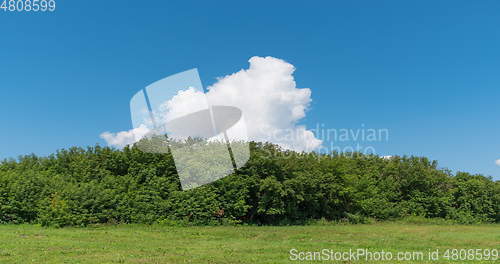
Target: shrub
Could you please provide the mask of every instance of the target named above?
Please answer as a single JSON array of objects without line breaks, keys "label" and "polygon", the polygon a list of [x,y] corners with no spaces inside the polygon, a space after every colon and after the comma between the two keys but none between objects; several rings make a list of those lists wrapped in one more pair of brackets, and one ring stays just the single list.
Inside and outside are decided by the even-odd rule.
[{"label": "shrub", "polygon": [[409,219],[447,219],[454,222],[467,223],[500,222],[500,183],[481,175],[473,175],[461,172],[454,175],[446,170],[439,169],[436,162],[421,157],[395,157],[388,159],[356,153],[326,155],[313,153],[299,153],[283,150],[272,144],[252,143],[250,161],[234,174],[207,185],[187,191],[182,191],[172,158],[169,154],[157,154],[145,153],[133,146],[120,150],[97,146],[85,149],[75,148],[59,151],[49,157],[25,156],[15,160],[6,160],[0,163],[0,223],[38,223],[55,226],[75,226],[108,223],[158,223],[168,225],[212,225],[246,223],[251,224],[303,224],[318,220],[354,223],[365,223],[372,220]]}]

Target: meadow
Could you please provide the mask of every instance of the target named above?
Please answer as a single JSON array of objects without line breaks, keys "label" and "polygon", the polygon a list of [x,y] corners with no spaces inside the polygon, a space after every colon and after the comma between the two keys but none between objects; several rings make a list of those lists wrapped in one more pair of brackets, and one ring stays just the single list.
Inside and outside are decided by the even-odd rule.
[{"label": "meadow", "polygon": [[[441,169],[436,162],[423,157],[393,157],[389,159],[357,153],[323,155],[315,153],[298,153],[284,150],[272,144],[251,143],[251,156],[246,165],[233,174],[211,183],[189,190],[183,190],[171,154],[144,153],[135,146],[118,150],[106,147],[72,148],[44,157],[29,155],[0,162],[0,263],[232,263],[494,263],[492,255],[498,254],[500,235],[500,182],[485,176]],[[194,164],[191,169],[204,169]]]},{"label": "meadow", "polygon": [[[157,225],[101,225],[82,227],[53,228],[36,225],[0,225],[0,263],[233,263],[463,263],[499,263],[492,260],[486,261],[484,254],[482,261],[445,260],[446,249],[499,249],[500,233],[500,224],[475,225],[425,224],[402,222],[384,222],[378,223],[353,225],[328,223],[300,226],[203,226],[177,227]],[[305,259],[307,252],[319,251],[323,249],[342,252],[351,250],[364,249],[372,253],[384,251],[393,254],[392,261],[367,261],[363,258],[344,262],[324,260],[320,261],[291,261],[302,253],[301,258]],[[424,252],[424,259],[396,261],[398,252],[412,252],[414,256],[419,257],[415,252]],[[439,250],[439,261],[429,261],[427,255],[429,250]]]}]

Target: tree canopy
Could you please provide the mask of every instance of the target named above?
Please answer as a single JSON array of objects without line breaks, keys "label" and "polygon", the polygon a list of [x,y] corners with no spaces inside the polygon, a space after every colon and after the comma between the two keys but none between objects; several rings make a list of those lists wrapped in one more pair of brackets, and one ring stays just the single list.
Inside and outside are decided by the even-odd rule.
[{"label": "tree canopy", "polygon": [[482,175],[474,175],[464,172],[452,173],[448,170],[439,168],[437,162],[423,157],[397,157],[385,158],[357,153],[335,153],[328,155],[313,153],[300,153],[281,149],[276,145],[252,142],[250,160],[237,172],[210,184],[186,191],[182,191],[174,163],[170,154],[146,153],[135,147],[127,147],[122,150],[99,146],[61,150],[47,157],[27,155],[14,160],[5,160],[0,163],[0,223],[38,223],[58,226],[109,223],[225,224],[231,223],[268,224],[301,224],[313,219],[344,220],[361,223],[367,219],[386,220],[416,215],[431,218],[443,218],[465,223],[500,222],[500,183]]}]

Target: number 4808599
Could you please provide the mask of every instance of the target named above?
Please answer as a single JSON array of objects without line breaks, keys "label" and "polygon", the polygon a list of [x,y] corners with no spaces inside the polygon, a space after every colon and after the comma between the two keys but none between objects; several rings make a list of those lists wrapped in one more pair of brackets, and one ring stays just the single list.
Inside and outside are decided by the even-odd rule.
[{"label": "number 4808599", "polygon": [[15,12],[13,11],[22,12],[45,12],[47,11],[51,12],[55,11],[56,7],[56,0],[0,0],[1,2],[0,9],[2,9],[6,12],[7,11]]}]

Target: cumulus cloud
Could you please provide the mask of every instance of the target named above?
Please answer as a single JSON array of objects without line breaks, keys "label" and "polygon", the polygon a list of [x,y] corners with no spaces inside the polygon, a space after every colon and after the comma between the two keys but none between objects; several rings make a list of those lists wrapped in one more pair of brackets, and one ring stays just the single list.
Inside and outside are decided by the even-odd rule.
[{"label": "cumulus cloud", "polygon": [[160,105],[159,109],[155,113],[155,114],[161,123],[166,123],[176,118],[201,110],[208,108],[208,104],[206,96],[203,92],[197,90],[192,87],[187,88],[189,89],[178,91],[176,95],[169,100]]},{"label": "cumulus cloud", "polygon": [[312,131],[308,130],[303,126],[297,124],[305,115],[311,101],[311,90],[307,88],[297,88],[293,75],[295,70],[294,66],[280,59],[269,57],[252,57],[249,61],[250,65],[248,69],[243,69],[233,74],[221,78],[213,85],[208,88],[208,101],[214,105],[228,105],[235,106],[241,109],[246,121],[249,139],[257,141],[268,141],[290,149],[301,151],[312,151],[321,145],[321,140],[317,139]]},{"label": "cumulus cloud", "polygon": [[[315,137],[314,133],[298,122],[304,118],[311,102],[311,90],[307,88],[297,88],[293,75],[295,69],[293,65],[280,59],[269,57],[252,57],[249,61],[250,67],[218,79],[216,83],[209,87],[206,96],[201,92],[190,89],[180,91],[168,101],[162,104],[160,108],[160,120],[166,122],[180,116],[193,112],[192,105],[198,106],[206,104],[207,99],[210,105],[222,105],[235,106],[242,110],[246,126],[245,132],[250,140],[275,143],[285,148],[300,151],[311,151],[321,146],[322,141]],[[110,145],[119,146],[133,143],[138,140],[137,135],[144,135],[144,130],[134,130],[114,134],[106,132],[101,135]]]},{"label": "cumulus cloud", "polygon": [[122,148],[126,146],[134,143],[138,141],[151,131],[144,125],[139,126],[139,127],[132,129],[128,131],[124,131],[116,133],[104,132],[99,136],[106,141],[108,145]]},{"label": "cumulus cloud", "polygon": [[496,162],[495,162],[497,166],[500,166],[500,159],[497,159]]}]

